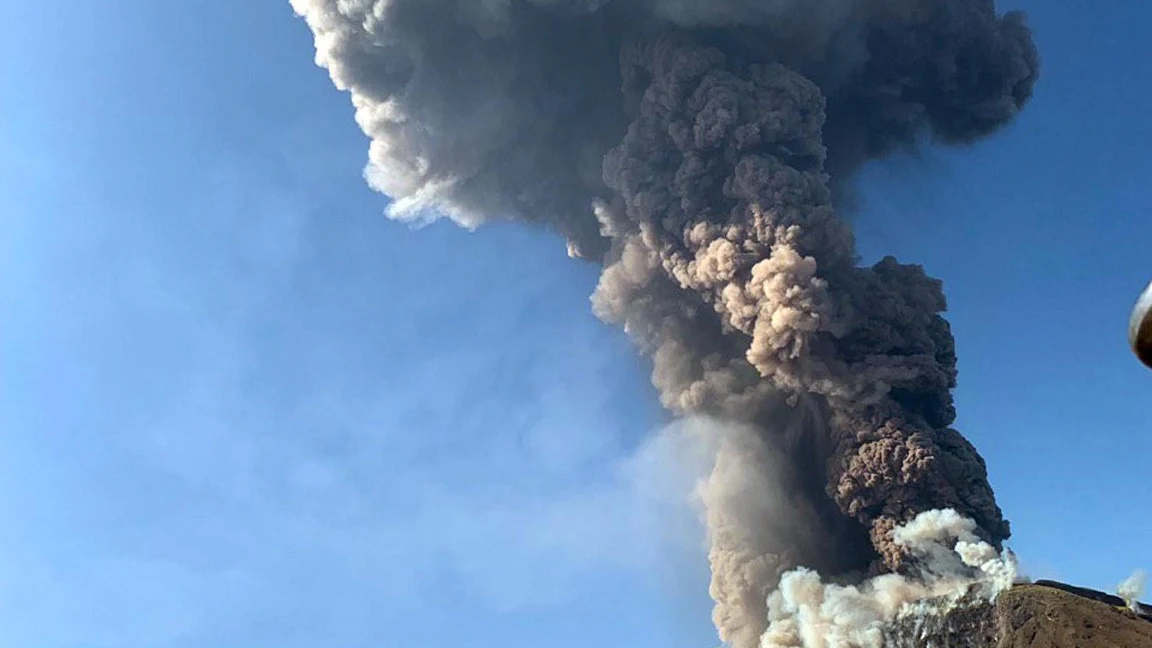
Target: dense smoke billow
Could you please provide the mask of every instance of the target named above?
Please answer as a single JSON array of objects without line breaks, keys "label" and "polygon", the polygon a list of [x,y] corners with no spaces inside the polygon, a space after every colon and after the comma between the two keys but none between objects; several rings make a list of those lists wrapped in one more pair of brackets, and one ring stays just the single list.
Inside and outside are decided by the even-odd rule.
[{"label": "dense smoke billow", "polygon": [[815,572],[802,568],[785,573],[776,592],[769,599],[769,627],[761,639],[759,648],[883,648],[892,644],[889,637],[893,622],[912,615],[922,618],[930,613],[939,619],[955,608],[993,600],[1016,581],[1017,566],[1011,553],[998,551],[976,534],[976,523],[949,509],[924,511],[892,532],[893,542],[917,558],[919,573],[914,577],[897,574],[880,575],[856,585],[825,584]]},{"label": "dense smoke billow", "polygon": [[[352,97],[359,125],[371,139],[367,181],[393,199],[392,217],[424,220],[444,213],[467,227],[505,218],[542,224],[566,236],[571,254],[602,264],[603,274],[591,301],[600,318],[623,326],[653,363],[653,379],[667,408],[678,414],[711,416],[757,430],[757,435],[724,447],[714,472],[718,494],[708,513],[716,624],[723,640],[738,648],[756,646],[769,625],[768,601],[784,572],[804,564],[845,581],[888,572],[917,576],[924,563],[893,531],[926,511],[948,508],[972,523],[971,533],[996,550],[1009,533],[978,453],[954,428],[955,354],[940,283],[918,267],[887,258],[871,267],[858,267],[852,230],[839,212],[851,206],[851,177],[866,161],[928,141],[970,143],[1012,120],[1031,96],[1039,65],[1029,30],[1018,12],[998,15],[992,0],[291,0],[316,35],[317,60]],[[738,493],[726,495],[720,486],[733,471],[745,473]],[[787,513],[771,505],[775,488],[787,492]],[[755,473],[773,471],[758,485]]]}]

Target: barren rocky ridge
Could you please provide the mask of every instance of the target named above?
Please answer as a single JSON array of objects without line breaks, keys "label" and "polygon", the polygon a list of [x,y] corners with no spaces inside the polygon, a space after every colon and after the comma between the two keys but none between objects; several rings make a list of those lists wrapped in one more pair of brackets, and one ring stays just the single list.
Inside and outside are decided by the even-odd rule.
[{"label": "barren rocky ridge", "polygon": [[1092,590],[1050,581],[1040,581],[1030,584],[1018,585],[1001,595],[996,602],[962,606],[941,617],[904,620],[891,630],[887,644],[893,648],[1152,648],[1152,607],[1144,605],[1139,613],[1127,608],[1119,597]]}]

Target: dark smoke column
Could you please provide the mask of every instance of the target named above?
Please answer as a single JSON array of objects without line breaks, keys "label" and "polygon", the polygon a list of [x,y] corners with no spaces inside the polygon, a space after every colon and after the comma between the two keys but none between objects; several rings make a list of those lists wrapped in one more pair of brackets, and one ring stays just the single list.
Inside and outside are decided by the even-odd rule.
[{"label": "dark smoke column", "polygon": [[[599,212],[616,245],[595,299],[601,315],[644,333],[645,344],[655,349],[658,382],[674,410],[703,411],[780,428],[781,414],[760,412],[768,396],[733,402],[768,383],[776,395],[827,413],[805,424],[803,434],[824,436],[826,491],[845,513],[864,525],[889,569],[901,569],[903,558],[887,538],[894,525],[932,507],[952,507],[976,520],[994,542],[1009,535],[976,451],[948,426],[955,417],[950,391],[956,380],[954,342],[941,312],[946,307],[940,284],[916,266],[901,265],[889,257],[870,269],[857,268],[851,230],[832,210],[822,134],[826,102],[815,84],[778,64],[730,62],[722,50],[669,40],[625,50],[625,84],[640,76],[648,82],[624,142],[607,156],[606,181],[620,196],[615,208]],[[723,359],[729,370],[749,376],[747,386],[709,382],[708,358]],[[692,369],[665,370],[664,358],[696,360]]]},{"label": "dark smoke column", "polygon": [[[664,404],[675,413],[711,415],[755,432],[723,447],[712,478],[717,496],[706,502],[717,626],[723,639],[737,648],[756,646],[767,622],[765,599],[782,571],[802,563],[835,574],[916,570],[890,535],[895,526],[928,509],[950,507],[975,520],[985,538],[997,545],[1010,534],[976,450],[952,427],[956,358],[940,282],[889,257],[870,268],[859,268],[851,229],[833,208],[850,196],[851,177],[865,161],[930,140],[954,144],[971,142],[1010,121],[1030,97],[1039,67],[1030,34],[1019,14],[997,15],[992,0],[371,0],[292,0],[316,35],[318,60],[353,98],[359,123],[372,139],[368,179],[395,199],[391,215],[402,218],[443,211],[466,226],[506,217],[545,224],[566,235],[574,252],[606,266],[592,302],[601,318],[622,325],[651,359]],[[784,493],[789,516],[773,505]]]}]

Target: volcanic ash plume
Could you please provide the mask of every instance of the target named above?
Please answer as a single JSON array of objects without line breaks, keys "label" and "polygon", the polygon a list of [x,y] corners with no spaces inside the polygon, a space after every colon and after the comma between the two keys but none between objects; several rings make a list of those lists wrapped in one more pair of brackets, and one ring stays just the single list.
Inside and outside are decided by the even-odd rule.
[{"label": "volcanic ash plume", "polygon": [[[924,559],[894,532],[928,510],[949,509],[972,524],[971,534],[996,551],[1009,533],[976,450],[952,427],[955,355],[940,282],[889,257],[868,268],[858,267],[852,230],[833,208],[851,205],[851,178],[863,162],[922,142],[968,143],[1009,122],[1029,99],[1039,66],[1029,31],[1018,13],[998,15],[991,0],[291,0],[315,34],[317,58],[339,88],[350,91],[360,126],[372,138],[366,175],[372,185],[392,197],[391,216],[417,220],[445,214],[467,227],[502,218],[543,224],[566,236],[572,254],[604,265],[592,306],[601,319],[622,325],[653,362],[653,381],[673,413],[713,417],[756,430],[757,442],[728,443],[717,460],[708,520],[716,623],[722,639],[737,648],[756,646],[769,624],[768,600],[782,573],[801,564],[847,581],[881,573],[923,574]],[[745,474],[736,492],[721,488],[734,473]],[[783,513],[767,503],[782,498],[797,504]],[[793,524],[795,533],[763,533]]]}]

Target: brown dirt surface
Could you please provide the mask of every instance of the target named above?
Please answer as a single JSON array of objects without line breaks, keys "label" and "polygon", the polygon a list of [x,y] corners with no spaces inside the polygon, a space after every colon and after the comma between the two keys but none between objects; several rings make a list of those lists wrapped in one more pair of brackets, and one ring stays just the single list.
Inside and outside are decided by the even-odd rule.
[{"label": "brown dirt surface", "polygon": [[1152,616],[1138,615],[1124,606],[1118,598],[1098,592],[1047,581],[1041,581],[1035,584],[1016,586],[1001,596],[996,605],[996,613],[999,639],[994,648],[1152,648]]},{"label": "brown dirt surface", "polygon": [[894,624],[886,634],[885,648],[1152,648],[1152,608],[1144,607],[1141,614],[1134,613],[1116,596],[1051,581],[1039,581],[1033,584],[1018,585],[1001,595],[995,603],[975,602],[960,605],[943,616],[909,617]]}]

